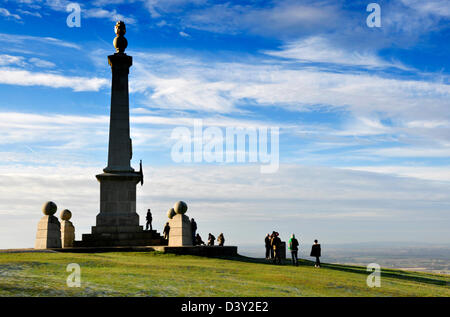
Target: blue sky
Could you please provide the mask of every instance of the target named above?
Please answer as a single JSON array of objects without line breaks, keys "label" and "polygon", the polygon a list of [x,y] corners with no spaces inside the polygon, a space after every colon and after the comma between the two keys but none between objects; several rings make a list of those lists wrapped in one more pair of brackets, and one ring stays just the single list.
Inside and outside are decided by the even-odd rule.
[{"label": "blue sky", "polygon": [[[198,220],[201,233],[223,232],[231,243],[258,243],[267,231],[278,230],[287,238],[293,231],[307,243],[317,237],[326,243],[360,241],[414,241],[449,242],[450,182],[450,6],[446,0],[415,0],[377,1],[381,8],[381,28],[369,28],[366,24],[368,1],[296,1],[124,0],[78,2],[82,8],[80,29],[66,26],[68,1],[2,0],[0,4],[0,42],[0,247],[32,246],[41,206],[47,200],[55,201],[60,209],[70,208],[78,235],[89,232],[98,211],[98,185],[94,177],[106,165],[107,153],[110,77],[107,55],[113,53],[114,23],[120,19],[127,23],[128,54],[133,56],[134,64],[130,71],[131,132],[134,146],[133,166],[137,169],[139,158],[143,160],[147,178],[144,186],[138,191],[138,206],[142,220],[145,208],[152,208],[156,225],[163,226],[166,211],[177,200],[188,201],[190,215]],[[193,119],[203,119],[205,126],[280,127],[280,170],[272,175],[261,175],[255,164],[178,164],[171,160],[171,130],[181,126],[192,127]]]}]

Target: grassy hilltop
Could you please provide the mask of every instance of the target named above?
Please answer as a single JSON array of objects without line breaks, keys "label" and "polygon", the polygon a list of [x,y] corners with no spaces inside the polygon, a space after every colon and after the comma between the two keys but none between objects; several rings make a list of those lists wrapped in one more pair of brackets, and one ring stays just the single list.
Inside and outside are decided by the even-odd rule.
[{"label": "grassy hilltop", "polygon": [[[382,269],[380,288],[370,288],[365,284],[368,273],[364,267],[325,264],[321,269],[315,269],[310,261],[302,261],[298,268],[287,264],[279,266],[268,264],[263,260],[243,257],[224,259],[172,255],[155,252],[78,254],[68,253],[0,253],[0,296],[227,296],[397,296],[450,296],[450,276]],[[70,272],[66,272],[66,266],[70,263],[78,263],[81,268],[81,288],[70,288],[65,285]]]}]

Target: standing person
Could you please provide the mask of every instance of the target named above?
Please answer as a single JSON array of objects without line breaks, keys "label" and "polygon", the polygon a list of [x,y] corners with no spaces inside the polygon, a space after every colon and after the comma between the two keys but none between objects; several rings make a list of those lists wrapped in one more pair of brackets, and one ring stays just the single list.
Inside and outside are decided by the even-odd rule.
[{"label": "standing person", "polygon": [[315,267],[319,269],[321,264],[319,258],[321,255],[321,247],[319,243],[318,245],[318,240],[314,240],[314,245],[313,243],[310,255],[312,257],[316,257]]},{"label": "standing person", "polygon": [[274,257],[274,250],[272,244],[272,242],[275,236],[275,232],[274,230],[270,236],[270,259],[272,259],[273,261]]},{"label": "standing person", "polygon": [[264,240],[265,242],[266,253],[265,254],[266,259],[269,260],[271,257],[271,237],[269,233],[268,233]]},{"label": "standing person", "polygon": [[223,233],[220,233],[220,234],[217,239],[218,245],[220,246],[224,246],[225,239]]},{"label": "standing person", "polygon": [[169,235],[170,229],[169,222],[166,222],[166,224],[163,230],[164,237],[167,241],[169,239]]},{"label": "standing person", "polygon": [[280,250],[281,246],[281,239],[279,238],[279,234],[276,232],[274,232],[273,237],[271,241],[271,243],[273,251],[273,263],[276,264],[281,264]]},{"label": "standing person", "polygon": [[196,245],[196,235],[197,225],[194,219],[195,218],[191,218],[191,228],[193,243],[193,245]]},{"label": "standing person", "polygon": [[299,243],[294,234],[292,234],[290,239],[289,242],[289,248],[291,252],[292,259],[293,265],[298,266],[298,249]]},{"label": "standing person", "polygon": [[146,215],[146,230],[149,230],[149,226],[151,231],[152,229],[152,216],[151,211],[149,208]]},{"label": "standing person", "polygon": [[214,246],[215,236],[210,233],[209,232],[208,241],[208,246]]}]

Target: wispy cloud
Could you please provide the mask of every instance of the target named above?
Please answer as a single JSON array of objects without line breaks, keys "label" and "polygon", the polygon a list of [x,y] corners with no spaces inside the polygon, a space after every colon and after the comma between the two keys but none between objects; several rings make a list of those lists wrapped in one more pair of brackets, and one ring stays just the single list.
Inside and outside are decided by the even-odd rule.
[{"label": "wispy cloud", "polygon": [[42,37],[26,35],[14,34],[0,33],[0,41],[5,43],[22,44],[30,43],[31,42],[57,46],[75,49],[80,50],[80,46],[74,43],[66,41],[51,37]]},{"label": "wispy cloud", "polygon": [[21,20],[21,17],[19,15],[11,13],[10,11],[4,8],[0,8],[0,16],[6,17],[7,18],[11,18],[15,20]]},{"label": "wispy cloud", "polygon": [[105,79],[101,78],[72,77],[48,73],[34,72],[23,70],[8,68],[2,68],[0,71],[0,84],[4,84],[24,86],[42,86],[56,88],[68,88],[77,91],[97,91],[108,85],[109,81]]}]

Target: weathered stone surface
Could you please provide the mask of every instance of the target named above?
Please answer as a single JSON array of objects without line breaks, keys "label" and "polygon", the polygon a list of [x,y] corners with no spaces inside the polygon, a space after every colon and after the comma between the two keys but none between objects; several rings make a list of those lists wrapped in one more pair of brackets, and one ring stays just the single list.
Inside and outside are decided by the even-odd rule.
[{"label": "weathered stone surface", "polygon": [[55,216],[51,215],[46,215],[41,218],[38,224],[35,245],[35,249],[61,248],[61,237],[60,224],[58,220]]},{"label": "weathered stone surface", "polygon": [[62,248],[72,247],[74,246],[75,236],[75,228],[72,223],[68,220],[63,220],[61,223],[61,244]]},{"label": "weathered stone surface", "polygon": [[169,235],[169,246],[192,246],[192,239],[191,224],[188,216],[180,214],[176,214],[169,221],[170,230]]}]

